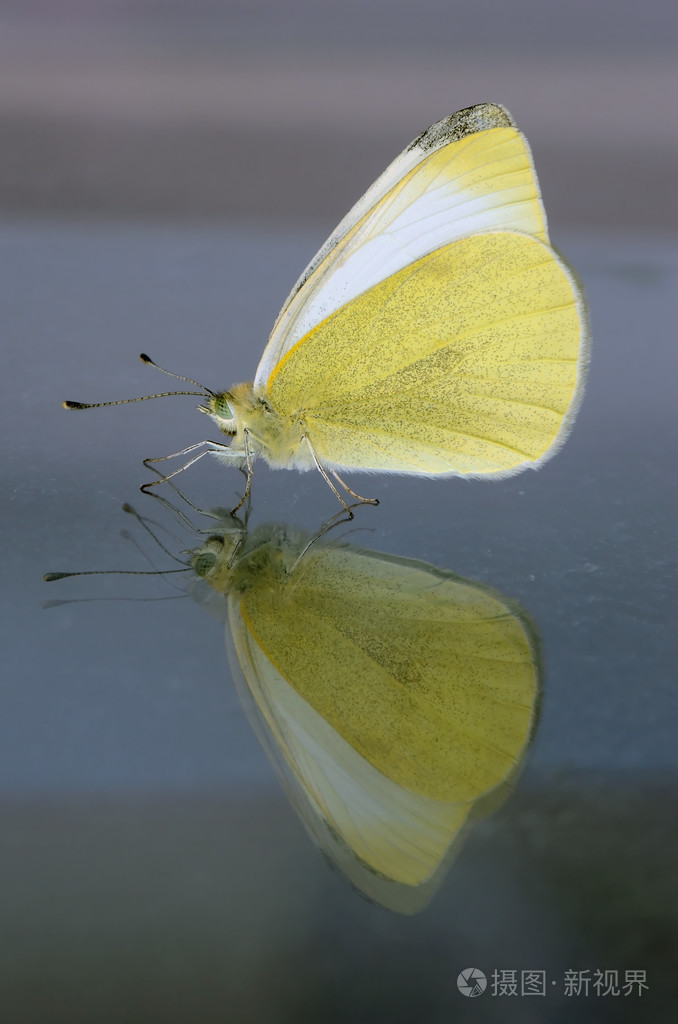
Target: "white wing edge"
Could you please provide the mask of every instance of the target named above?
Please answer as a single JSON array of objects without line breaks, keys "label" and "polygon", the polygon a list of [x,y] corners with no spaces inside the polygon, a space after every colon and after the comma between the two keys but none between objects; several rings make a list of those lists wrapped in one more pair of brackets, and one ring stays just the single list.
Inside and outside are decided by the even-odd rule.
[{"label": "white wing edge", "polygon": [[275,332],[277,325],[291,301],[306,281],[330,252],[383,196],[426,157],[454,140],[494,127],[517,127],[507,108],[498,104],[484,103],[454,113],[431,125],[411,142],[387,167],[349,211],[306,267],[291,290],[282,307],[271,333]]}]

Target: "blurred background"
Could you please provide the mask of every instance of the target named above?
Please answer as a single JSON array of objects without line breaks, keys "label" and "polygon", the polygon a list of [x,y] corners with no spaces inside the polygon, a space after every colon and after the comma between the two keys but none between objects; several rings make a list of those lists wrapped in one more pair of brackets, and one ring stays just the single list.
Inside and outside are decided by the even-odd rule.
[{"label": "blurred background", "polygon": [[[204,1021],[277,1022],[608,1021],[675,1021],[678,890],[675,610],[676,170],[676,4],[661,0],[0,0],[0,427],[3,439],[0,768],[0,1020],[5,1024]],[[588,391],[568,444],[543,470],[496,482],[380,480],[381,507],[362,519],[355,543],[428,562],[494,586],[526,607],[542,634],[547,675],[540,727],[518,793],[496,815],[476,827],[432,906],[417,918],[400,918],[367,904],[331,873],[299,824],[236,704],[220,627],[190,601],[97,600],[168,594],[112,577],[44,585],[43,571],[148,567],[142,555],[120,539],[122,501],[138,502],[144,456],[166,454],[206,435],[189,398],[66,415],[61,399],[95,401],[148,393],[160,385],[138,352],[218,388],[251,377],[278,309],[297,276],[330,231],[380,172],[425,126],[454,111],[488,99],[507,105],[532,147],[554,242],[578,271],[588,294],[594,341]],[[317,474],[270,473],[262,466],[255,478],[254,520],[287,521],[314,530],[335,508]],[[545,969],[554,988],[547,1000],[460,996],[456,974],[470,968]],[[646,970],[650,989],[641,996],[567,998],[562,975],[574,969]],[[239,487],[239,476],[203,463],[185,476],[188,493],[203,505],[229,503]],[[96,600],[42,611],[44,598]]]},{"label": "blurred background", "polygon": [[0,210],[79,216],[294,222],[316,218],[335,223],[383,168],[423,127],[457,109],[489,99],[507,105],[532,143],[552,225],[667,231],[675,221],[675,76],[676,6],[668,0],[507,0],[340,0],[232,0],[2,0],[0,7]]}]

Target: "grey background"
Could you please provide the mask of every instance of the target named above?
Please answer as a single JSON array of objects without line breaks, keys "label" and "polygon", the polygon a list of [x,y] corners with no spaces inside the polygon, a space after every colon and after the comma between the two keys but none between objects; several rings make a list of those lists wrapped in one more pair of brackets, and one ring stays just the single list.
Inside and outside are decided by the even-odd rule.
[{"label": "grey background", "polygon": [[[0,980],[4,1021],[365,1020],[627,1020],[675,1018],[676,850],[675,527],[675,131],[673,125],[675,14],[671,4],[223,4],[192,3],[3,4],[0,8],[0,224],[4,458],[2,631],[4,662],[0,732]],[[147,567],[143,554],[118,534],[125,527],[155,561],[170,565],[119,506],[125,501],[158,515],[138,493],[144,456],[166,454],[206,435],[191,398],[67,415],[59,401],[127,397],[164,387],[164,380],[138,362],[139,351],[214,388],[251,378],[277,310],[302,267],[365,187],[427,122],[488,97],[507,104],[533,145],[554,242],[579,272],[589,297],[594,348],[587,394],[569,443],[543,470],[496,483],[373,478],[383,504],[363,511],[350,539],[363,546],[421,559],[492,585],[524,605],[540,628],[547,670],[540,729],[514,798],[473,831],[432,906],[416,919],[399,918],[364,902],[327,868],[290,809],[236,702],[220,625],[191,600],[147,601],[175,594],[163,581],[108,576],[43,585],[45,570]],[[313,531],[335,506],[316,474],[275,473],[257,467],[252,523],[286,521]],[[459,996],[455,976],[465,967],[546,970],[557,983],[544,999]],[[650,990],[641,997],[564,997],[561,979],[569,968],[647,969]],[[186,474],[185,489],[198,504],[228,504],[242,483],[238,475],[205,463]],[[132,598],[40,608],[42,600]]]}]

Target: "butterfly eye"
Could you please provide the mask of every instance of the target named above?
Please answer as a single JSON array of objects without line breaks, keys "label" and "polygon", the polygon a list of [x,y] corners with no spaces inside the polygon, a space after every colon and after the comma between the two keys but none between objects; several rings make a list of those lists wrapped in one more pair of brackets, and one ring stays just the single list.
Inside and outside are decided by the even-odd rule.
[{"label": "butterfly eye", "polygon": [[194,569],[197,575],[202,578],[206,577],[213,569],[217,561],[217,555],[213,552],[206,551],[208,552],[201,552],[196,558],[194,564]]},{"label": "butterfly eye", "polygon": [[229,403],[230,395],[227,393],[222,393],[215,396],[212,403],[213,409],[213,414],[221,418],[229,420],[233,419],[234,415],[233,411]]}]

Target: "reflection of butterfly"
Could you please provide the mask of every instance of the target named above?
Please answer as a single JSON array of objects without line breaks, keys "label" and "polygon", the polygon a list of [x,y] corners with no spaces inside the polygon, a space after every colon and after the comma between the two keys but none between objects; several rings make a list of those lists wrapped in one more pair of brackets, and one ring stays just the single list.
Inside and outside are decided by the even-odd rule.
[{"label": "reflection of butterfly", "polygon": [[528,145],[504,107],[483,104],[460,111],[430,127],[391,164],[340,224],[300,277],[278,317],[253,383],[240,384],[221,394],[204,389],[207,402],[201,407],[233,441],[230,446],[204,441],[176,455],[195,451],[187,465],[208,452],[249,467],[248,489],[253,459],[261,454],[272,466],[306,469],[316,466],[342,501],[329,473],[350,493],[337,470],[499,477],[537,466],[557,449],[571,426],[581,389],[586,347],[584,301],[573,275],[549,245],[546,222]]},{"label": "reflection of butterfly", "polygon": [[195,572],[213,587],[210,603],[225,601],[235,656],[235,673],[249,717],[305,823],[331,861],[369,898],[402,912],[415,912],[428,902],[450,862],[464,823],[481,802],[496,804],[513,777],[530,741],[540,676],[533,631],[520,611],[498,594],[482,586],[419,562],[336,544],[307,546],[308,538],[281,527],[261,527],[245,540],[231,532],[213,536],[192,555]]}]

